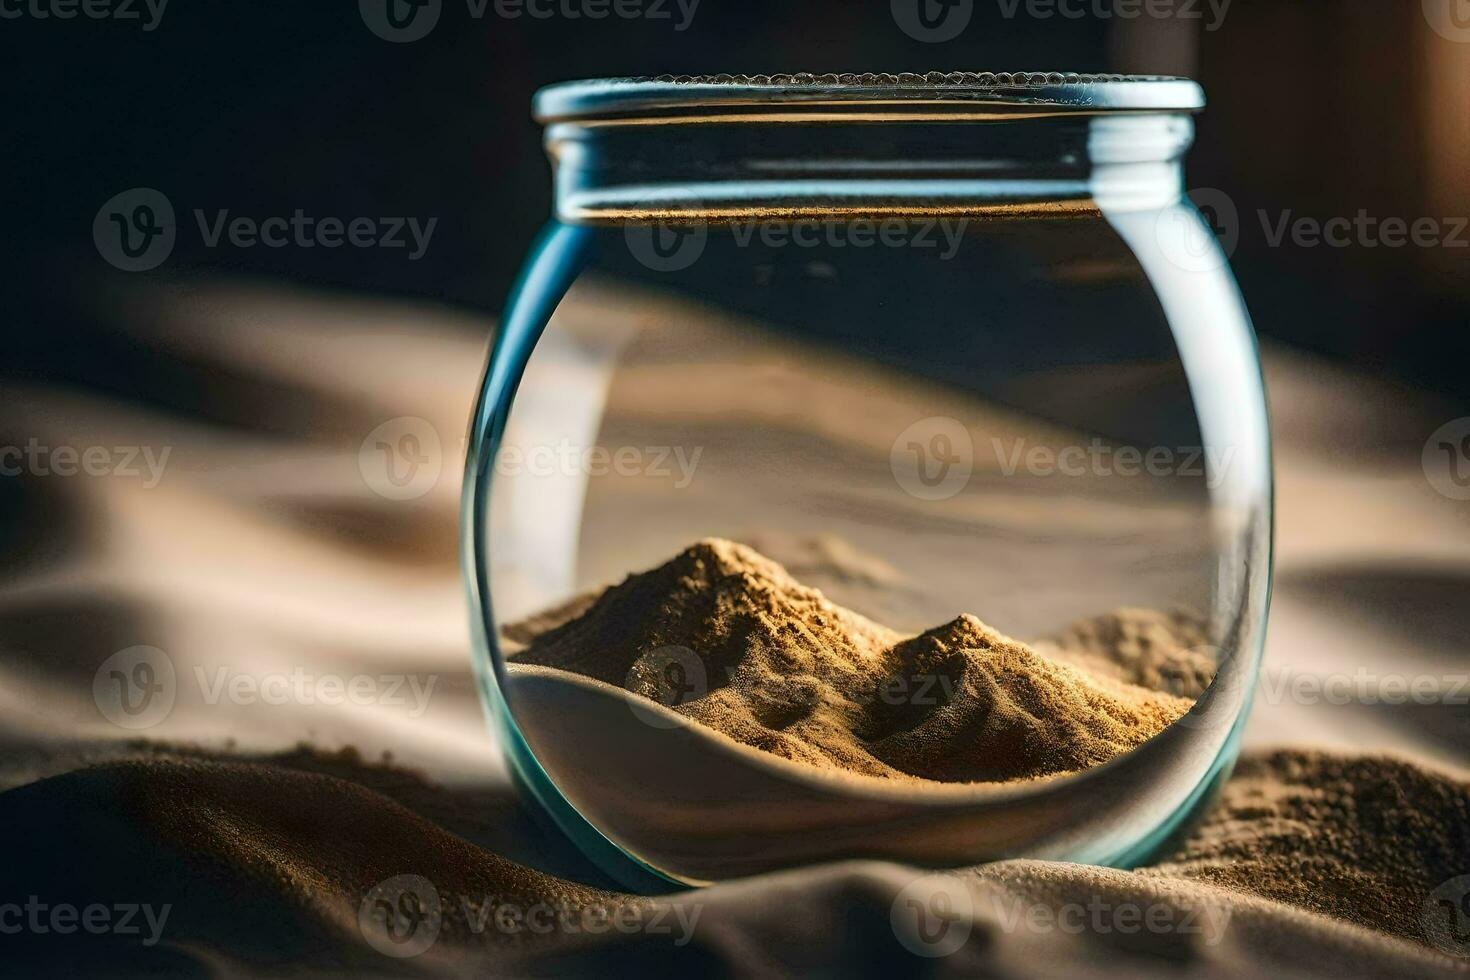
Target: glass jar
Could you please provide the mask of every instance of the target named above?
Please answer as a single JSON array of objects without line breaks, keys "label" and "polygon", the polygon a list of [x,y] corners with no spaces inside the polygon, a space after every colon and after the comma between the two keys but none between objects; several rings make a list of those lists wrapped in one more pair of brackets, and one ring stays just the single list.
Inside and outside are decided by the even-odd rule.
[{"label": "glass jar", "polygon": [[516,778],[561,828],[608,871],[636,888],[696,884],[827,859],[865,857],[942,867],[1020,856],[1122,866],[1137,862],[1193,811],[1231,764],[1258,667],[1271,575],[1272,491],[1267,417],[1253,329],[1217,238],[1184,191],[1182,163],[1204,95],[1193,81],[1149,76],[939,74],[611,79],[552,85],[534,103],[555,169],[556,210],[509,300],[473,415],[464,496],[464,555],[483,697]]}]

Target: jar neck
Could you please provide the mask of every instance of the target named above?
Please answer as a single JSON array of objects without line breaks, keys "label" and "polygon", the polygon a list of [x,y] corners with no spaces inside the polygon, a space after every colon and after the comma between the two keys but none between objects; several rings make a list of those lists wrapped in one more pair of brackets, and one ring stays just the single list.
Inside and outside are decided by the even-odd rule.
[{"label": "jar neck", "polygon": [[665,121],[561,122],[547,128],[546,143],[556,171],[556,213],[562,222],[588,224],[687,218],[722,219],[957,214],[990,215],[1022,214],[1049,215],[1157,208],[1177,201],[1183,189],[1182,159],[1193,140],[1193,120],[1187,113],[1152,113],[1007,116],[985,121],[779,122],[765,121],[670,123]]}]

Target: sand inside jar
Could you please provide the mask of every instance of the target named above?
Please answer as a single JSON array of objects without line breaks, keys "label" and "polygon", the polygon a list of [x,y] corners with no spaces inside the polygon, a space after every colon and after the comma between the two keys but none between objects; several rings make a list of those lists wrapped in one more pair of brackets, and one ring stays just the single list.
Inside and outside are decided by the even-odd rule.
[{"label": "sand inside jar", "polygon": [[1187,712],[1213,677],[1214,663],[1196,649],[1204,644],[1204,629],[1187,614],[1129,609],[1075,625],[1056,638],[1029,645],[1003,635],[969,614],[913,636],[900,633],[829,600],[750,547],[720,539],[705,539],[660,566],[503,630],[511,671],[576,675],[664,706],[703,729],[759,751],[818,770],[915,783],[1004,783],[1079,772],[1111,760],[1157,735]]}]

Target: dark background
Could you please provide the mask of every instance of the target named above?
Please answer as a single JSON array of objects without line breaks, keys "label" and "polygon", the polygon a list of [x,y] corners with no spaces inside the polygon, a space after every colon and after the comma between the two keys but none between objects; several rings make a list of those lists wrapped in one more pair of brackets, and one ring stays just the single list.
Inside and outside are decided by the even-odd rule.
[{"label": "dark background", "polygon": [[[538,85],[577,77],[626,74],[881,70],[1110,70],[1191,74],[1203,81],[1211,100],[1189,170],[1191,186],[1226,190],[1241,213],[1236,269],[1262,335],[1470,400],[1465,374],[1470,248],[1271,247],[1258,216],[1354,217],[1446,218],[1470,213],[1470,43],[1454,43],[1431,30],[1418,0],[1234,0],[1216,31],[1202,21],[1005,16],[1000,0],[976,0],[972,22],[953,42],[923,44],[900,31],[885,0],[702,0],[685,32],[671,19],[543,19],[470,16],[464,0],[447,0],[434,32],[414,43],[390,44],[367,30],[354,0],[259,0],[239,5],[172,0],[153,32],[137,21],[22,17],[0,21],[13,72],[5,101],[10,185],[5,373],[93,381],[107,370],[106,354],[79,340],[78,284],[88,271],[108,272],[91,243],[91,220],[109,196],[140,185],[163,191],[190,227],[156,277],[220,270],[384,294],[417,295],[490,313],[498,310],[521,257],[549,209],[549,174],[528,102]],[[204,248],[191,220],[194,207],[262,218],[273,215],[438,217],[429,253],[412,263],[400,249]]]}]

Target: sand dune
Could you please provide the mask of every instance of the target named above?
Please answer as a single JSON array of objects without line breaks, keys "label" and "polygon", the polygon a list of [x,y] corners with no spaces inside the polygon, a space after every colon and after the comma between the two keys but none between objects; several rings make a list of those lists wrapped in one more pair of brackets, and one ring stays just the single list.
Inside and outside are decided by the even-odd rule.
[{"label": "sand dune", "polygon": [[[8,894],[41,894],[50,904],[138,903],[168,917],[157,945],[86,933],[8,936],[0,975],[133,975],[432,975],[645,976],[651,965],[712,976],[819,964],[845,974],[915,968],[889,910],[919,887],[957,899],[953,915],[972,938],[944,964],[956,975],[1076,975],[1075,963],[1092,963],[1096,976],[1135,976],[1166,968],[1171,976],[1465,976],[1453,960],[1434,950],[1418,908],[1438,882],[1464,868],[1470,832],[1470,786],[1393,760],[1288,752],[1246,759],[1213,813],[1154,867],[1130,872],[1039,861],[1011,861],[953,875],[922,877],[897,865],[851,861],[651,900],[536,871],[500,856],[483,834],[533,838],[536,825],[509,796],[439,788],[411,773],[347,756],[299,752],[275,757],[220,760],[156,746],[0,794],[0,821],[25,844],[0,869]],[[410,875],[441,912],[414,925],[429,943],[419,955],[396,959],[380,952],[359,918],[381,882]],[[1172,928],[1145,933],[1046,927],[1077,908],[1124,909],[1142,907]],[[536,932],[483,909],[551,909],[565,927]],[[637,928],[579,928],[584,922],[632,922]]]},{"label": "sand dune", "polygon": [[[998,782],[1074,772],[1098,765],[1147,740],[1188,711],[1191,700],[1128,682],[1121,670],[1103,677],[1049,658],[966,615],[908,639],[834,603],[749,547],[713,538],[696,543],[656,569],[631,576],[592,601],[579,600],[531,624],[518,624],[508,632],[526,644],[513,663],[568,670],[649,697],[741,743],[794,761],[873,776],[958,782]],[[1156,680],[1161,671],[1139,665],[1163,652],[1177,662],[1187,655],[1159,643],[1159,650],[1135,644],[1132,673]]]}]

